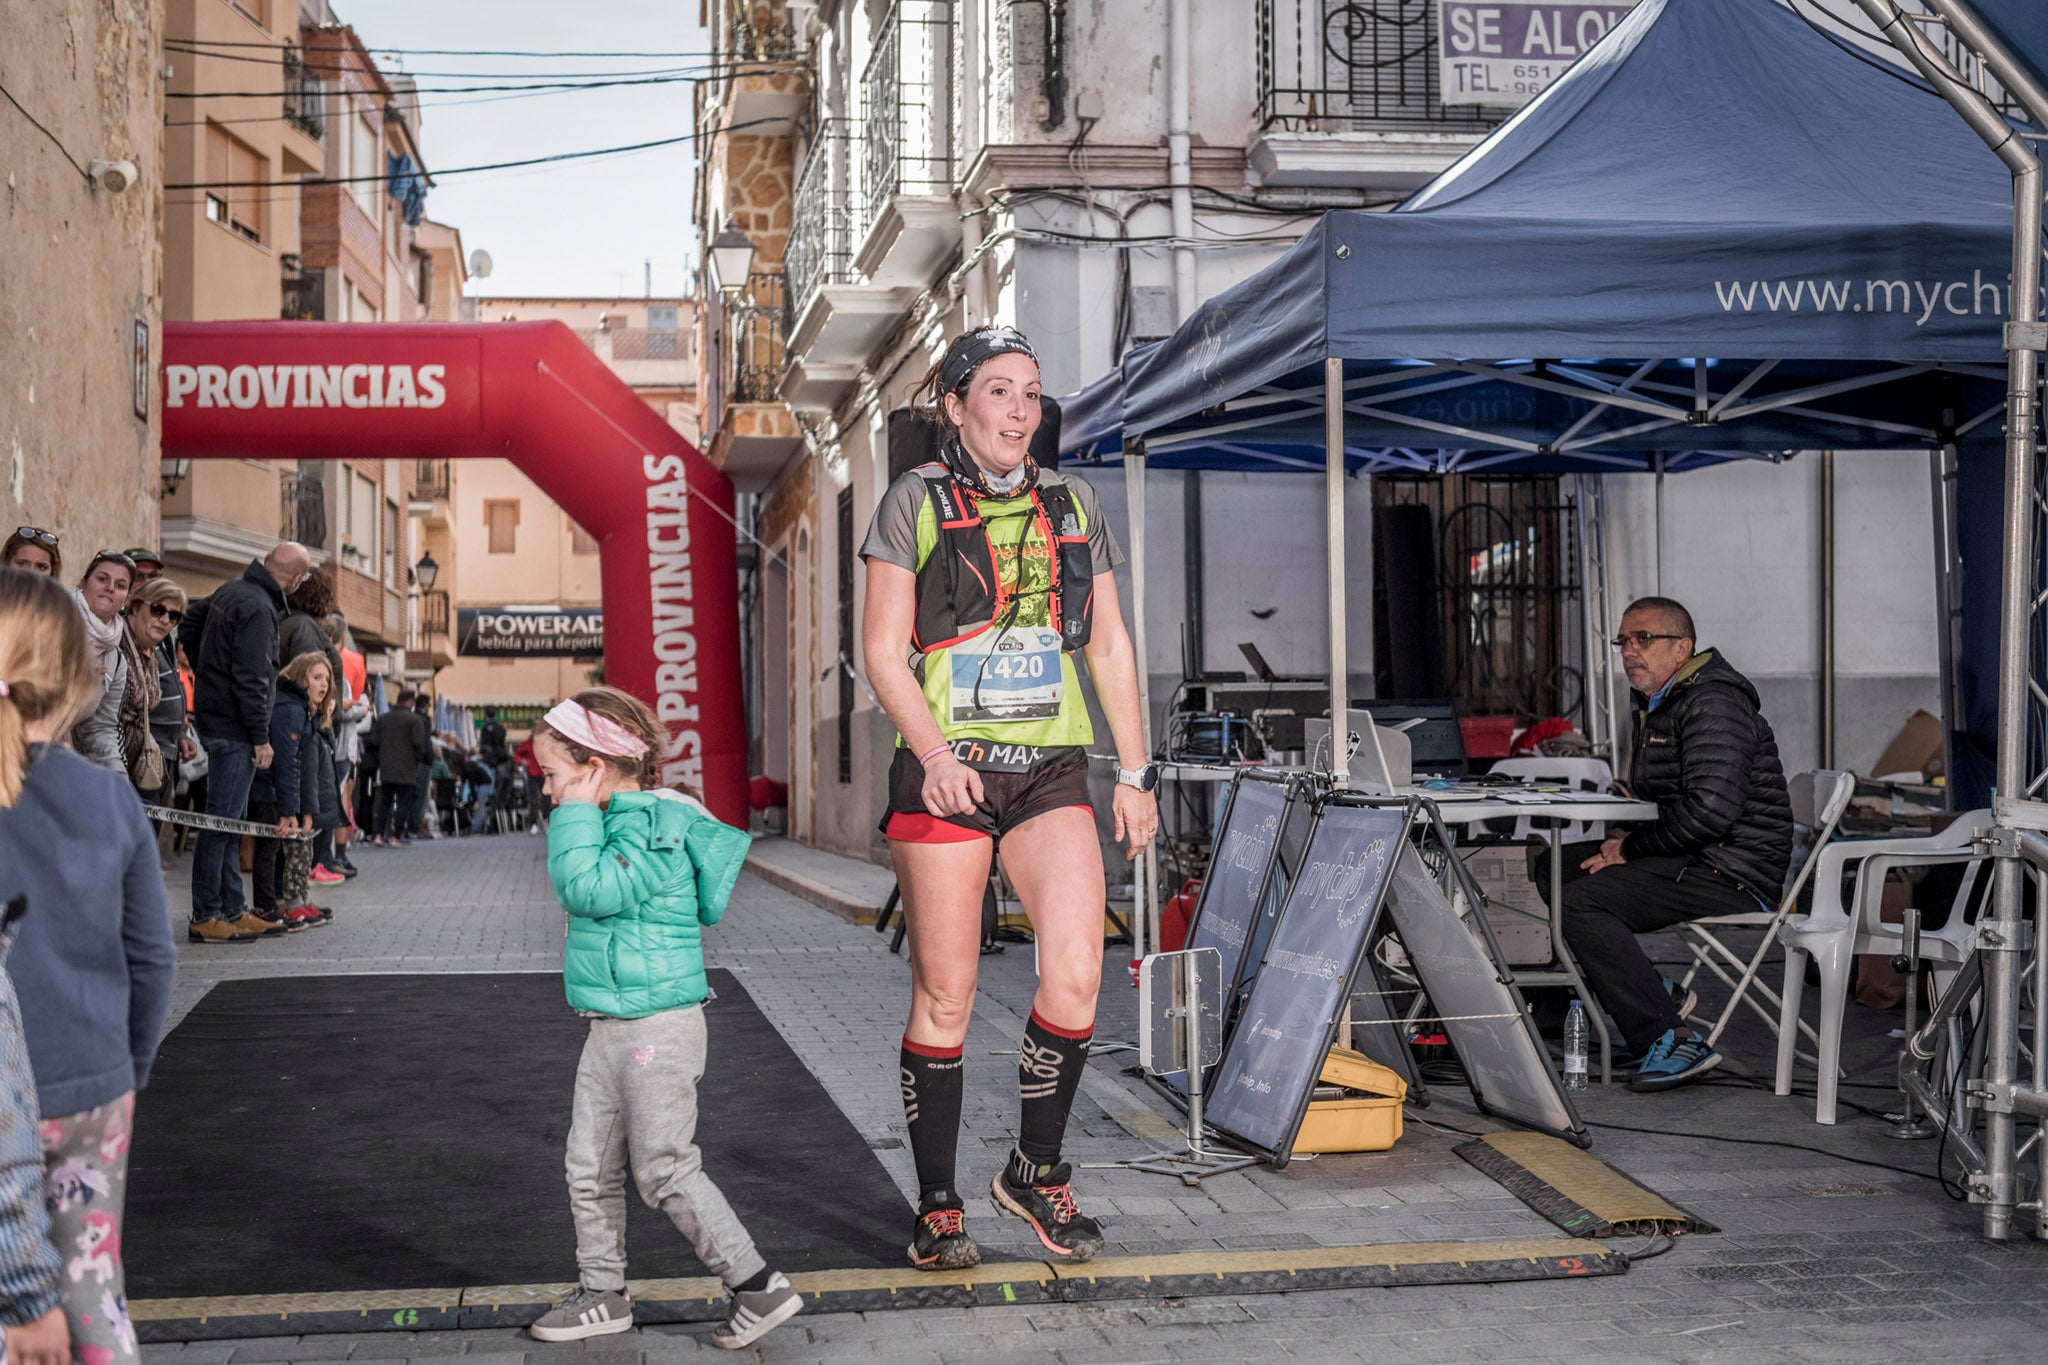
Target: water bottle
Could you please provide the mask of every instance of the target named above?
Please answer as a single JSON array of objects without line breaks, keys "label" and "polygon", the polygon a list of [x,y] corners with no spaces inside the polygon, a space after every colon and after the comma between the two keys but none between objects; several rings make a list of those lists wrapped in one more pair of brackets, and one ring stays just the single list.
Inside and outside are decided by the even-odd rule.
[{"label": "water bottle", "polygon": [[1566,1091],[1584,1091],[1588,1085],[1588,1061],[1590,1025],[1587,1013],[1581,1001],[1573,998],[1564,1025],[1564,1062],[1563,1085]]}]

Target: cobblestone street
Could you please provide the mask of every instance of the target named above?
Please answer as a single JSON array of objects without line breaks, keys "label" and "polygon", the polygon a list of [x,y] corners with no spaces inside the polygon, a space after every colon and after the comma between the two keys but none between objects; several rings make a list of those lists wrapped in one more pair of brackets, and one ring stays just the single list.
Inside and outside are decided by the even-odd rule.
[{"label": "cobblestone street", "polygon": [[[1833,1131],[1811,1125],[1811,1102],[1718,1085],[1651,1097],[1595,1087],[1581,1107],[1594,1123],[1800,1144],[1893,1168],[1849,1164],[1815,1152],[1596,1128],[1595,1152],[1723,1229],[1686,1239],[1625,1275],[1599,1280],[804,1316],[760,1343],[760,1360],[1133,1361],[1182,1359],[1581,1360],[1594,1351],[1614,1358],[1692,1361],[2035,1358],[2048,1314],[2048,1254],[2030,1242],[1993,1246],[1978,1238],[1974,1209],[1950,1201],[1932,1178],[1931,1145],[1891,1143],[1850,1110]],[[1451,1153],[1461,1131],[1493,1128],[1462,1096],[1443,1092],[1429,1110],[1410,1108],[1405,1139],[1390,1153],[1325,1158],[1212,1179],[1197,1191],[1166,1178],[1119,1170],[1083,1170],[1075,1184],[1088,1209],[1104,1218],[1113,1254],[1552,1236],[1557,1230]],[[546,882],[542,839],[511,835],[357,854],[363,876],[332,892],[332,926],[246,946],[184,945],[173,1023],[216,982],[235,977],[356,972],[548,971],[557,968],[562,921]],[[907,1195],[913,1184],[893,1072],[908,972],[884,938],[748,874],[724,923],[709,935],[710,963],[732,970],[838,1103]],[[653,1361],[709,1350],[707,1328],[650,1327],[569,1347],[546,1347],[511,1329],[222,1341],[145,1347],[149,1365],[412,1359],[461,1353],[507,1360]],[[971,1039],[962,1174],[998,1163],[1015,1113],[1013,1052],[1033,990],[1030,947],[986,959]],[[1105,1051],[1093,1061],[1068,1137],[1077,1164],[1111,1163],[1170,1133],[1171,1118],[1127,1068],[1131,1054]],[[1027,1232],[983,1203],[969,1212],[988,1259],[1031,1259]],[[1114,953],[1104,979],[1101,1039],[1134,1037],[1135,996]],[[183,916],[183,869],[168,874],[174,915]],[[873,877],[849,863],[848,881]]]}]

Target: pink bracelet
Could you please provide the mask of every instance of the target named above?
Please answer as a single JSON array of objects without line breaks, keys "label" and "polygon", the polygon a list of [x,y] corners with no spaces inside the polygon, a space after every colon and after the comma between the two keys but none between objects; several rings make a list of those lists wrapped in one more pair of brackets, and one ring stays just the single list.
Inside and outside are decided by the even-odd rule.
[{"label": "pink bracelet", "polygon": [[950,742],[944,742],[934,746],[917,757],[920,767],[926,766],[931,757],[942,752],[950,753],[952,747]]}]

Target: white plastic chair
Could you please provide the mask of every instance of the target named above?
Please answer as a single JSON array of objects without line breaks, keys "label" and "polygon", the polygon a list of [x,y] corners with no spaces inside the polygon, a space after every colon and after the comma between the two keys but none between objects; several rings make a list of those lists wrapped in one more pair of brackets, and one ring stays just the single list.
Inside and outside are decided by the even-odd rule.
[{"label": "white plastic chair", "polygon": [[[1605,793],[1613,788],[1613,772],[1606,759],[1539,756],[1497,760],[1490,769],[1490,773],[1514,776],[1528,781],[1566,784],[1578,790]],[[1604,839],[1605,822],[1572,821],[1563,825],[1558,835],[1559,844]],[[1525,842],[1534,832],[1549,837],[1548,824],[1539,832],[1530,816],[1520,816],[1515,822],[1510,839]]]},{"label": "white plastic chair", "polygon": [[[1775,909],[1696,919],[1677,926],[1694,960],[1680,984],[1688,990],[1703,967],[1731,989],[1731,996],[1705,1037],[1711,1047],[1726,1028],[1739,1005],[1745,1004],[1775,1032],[1781,1027],[1782,1005],[1779,995],[1758,977],[1760,967],[1796,909],[1799,895],[1813,874],[1820,851],[1834,841],[1837,828],[1856,787],[1853,774],[1830,769],[1796,774],[1787,784],[1794,823],[1806,840],[1807,853],[1793,869],[1790,879]],[[1762,939],[1746,958],[1728,945],[1716,931],[1762,928]],[[1793,1014],[1796,1024],[1818,1043],[1813,1031]],[[1769,1000],[1769,1007],[1751,996],[1752,990]]]},{"label": "white plastic chair", "polygon": [[[1807,960],[1817,963],[1821,984],[1817,1064],[1816,1123],[1836,1123],[1842,1028],[1851,966],[1857,953],[1893,953],[1903,942],[1903,928],[1880,921],[1884,876],[1892,867],[1984,862],[1986,855],[1973,847],[1976,838],[1994,822],[1990,810],[1965,812],[1942,833],[1926,838],[1839,841],[1820,850],[1814,860],[1811,912],[1788,921],[1782,932],[1785,960],[1775,1093],[1789,1096]],[[1967,875],[1947,923],[1941,929],[1921,931],[1921,956],[1934,967],[1937,994],[1951,982],[1974,943],[1974,930],[1963,914],[1979,872],[1974,867]],[[1859,864],[1849,907],[1841,899],[1842,874],[1852,861]]]}]

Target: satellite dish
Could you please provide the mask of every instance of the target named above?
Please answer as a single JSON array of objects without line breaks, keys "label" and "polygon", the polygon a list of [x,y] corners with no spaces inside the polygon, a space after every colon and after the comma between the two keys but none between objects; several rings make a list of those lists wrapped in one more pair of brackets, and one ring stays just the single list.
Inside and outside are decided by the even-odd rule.
[{"label": "satellite dish", "polygon": [[490,253],[479,247],[470,254],[469,269],[471,277],[480,279],[488,277],[492,273],[493,263]]}]

